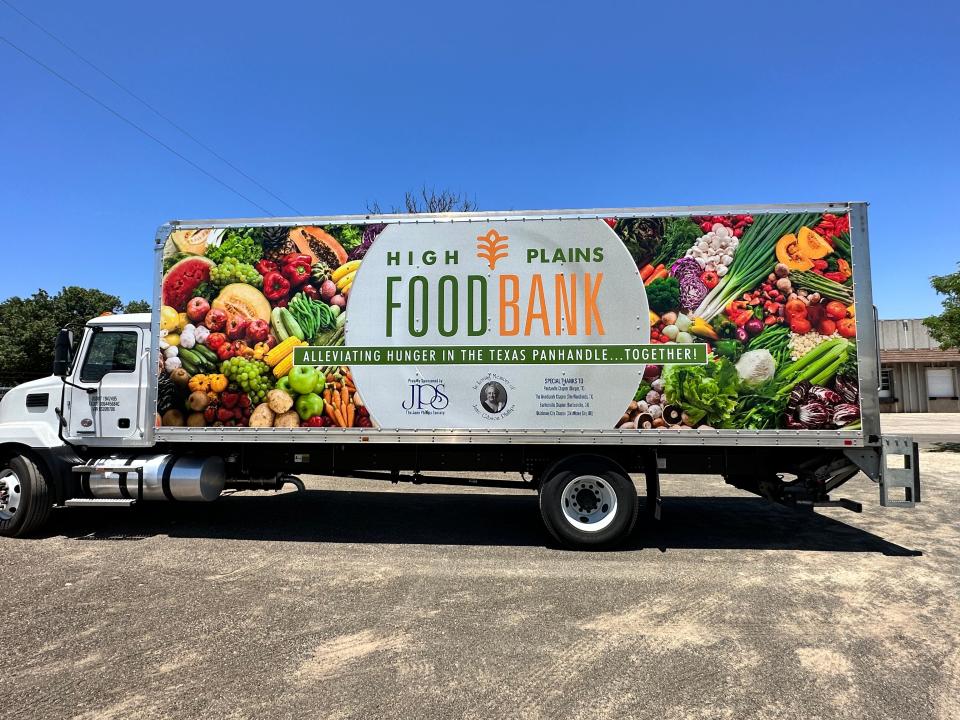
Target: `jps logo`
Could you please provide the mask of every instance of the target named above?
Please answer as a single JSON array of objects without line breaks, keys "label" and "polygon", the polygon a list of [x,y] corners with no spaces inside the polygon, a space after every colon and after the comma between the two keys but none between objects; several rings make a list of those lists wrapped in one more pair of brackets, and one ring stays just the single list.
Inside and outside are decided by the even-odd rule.
[{"label": "jps logo", "polygon": [[444,390],[444,386],[441,382],[436,384],[424,383],[410,383],[410,396],[401,406],[409,412],[428,411],[440,411],[448,407],[449,399]]}]

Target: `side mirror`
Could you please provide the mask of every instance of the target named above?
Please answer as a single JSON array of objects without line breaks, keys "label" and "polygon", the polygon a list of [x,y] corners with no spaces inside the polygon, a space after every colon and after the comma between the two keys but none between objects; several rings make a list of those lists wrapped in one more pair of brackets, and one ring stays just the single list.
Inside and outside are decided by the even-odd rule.
[{"label": "side mirror", "polygon": [[54,350],[53,373],[55,376],[64,377],[68,374],[73,348],[73,334],[71,330],[65,328],[60,330],[56,338]]}]

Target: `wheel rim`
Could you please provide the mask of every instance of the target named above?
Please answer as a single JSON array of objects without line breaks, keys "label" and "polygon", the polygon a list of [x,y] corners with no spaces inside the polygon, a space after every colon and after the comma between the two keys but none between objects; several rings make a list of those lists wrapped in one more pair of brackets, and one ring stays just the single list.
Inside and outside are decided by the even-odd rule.
[{"label": "wheel rim", "polygon": [[581,475],[569,481],[564,488],[560,500],[564,517],[570,525],[583,532],[597,532],[609,526],[617,514],[617,498],[612,486],[603,478],[593,475]]},{"label": "wheel rim", "polygon": [[11,469],[6,469],[0,472],[0,520],[11,520],[19,510],[21,500],[22,485],[18,476]]}]

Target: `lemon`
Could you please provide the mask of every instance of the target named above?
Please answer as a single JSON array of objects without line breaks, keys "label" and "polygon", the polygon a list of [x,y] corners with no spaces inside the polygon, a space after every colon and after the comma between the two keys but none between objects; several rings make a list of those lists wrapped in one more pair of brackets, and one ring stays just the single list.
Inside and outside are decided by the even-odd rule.
[{"label": "lemon", "polygon": [[176,309],[167,305],[161,307],[160,320],[160,329],[168,332],[174,330],[178,327],[180,318]]}]

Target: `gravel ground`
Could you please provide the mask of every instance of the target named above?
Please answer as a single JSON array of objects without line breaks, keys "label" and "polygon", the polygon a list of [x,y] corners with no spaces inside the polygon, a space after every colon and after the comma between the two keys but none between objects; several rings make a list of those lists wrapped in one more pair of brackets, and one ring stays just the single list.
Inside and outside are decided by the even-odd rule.
[{"label": "gravel ground", "polygon": [[540,527],[535,496],[521,492],[442,489],[310,477],[307,493],[238,494],[207,506],[59,512],[44,539],[0,541],[8,572],[4,574],[5,630],[0,636],[1,718],[438,718],[877,718],[953,720],[960,715],[960,454],[923,452],[924,503],[913,510],[880,509],[875,485],[861,475],[839,493],[865,503],[862,515],[835,509],[797,514],[727,487],[717,477],[664,477],[664,521],[658,529],[640,528],[627,549],[602,555],[553,550]]}]

